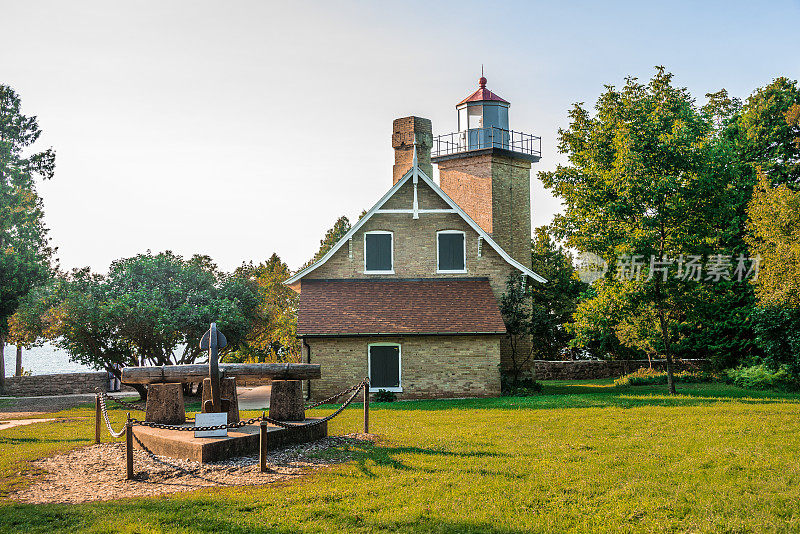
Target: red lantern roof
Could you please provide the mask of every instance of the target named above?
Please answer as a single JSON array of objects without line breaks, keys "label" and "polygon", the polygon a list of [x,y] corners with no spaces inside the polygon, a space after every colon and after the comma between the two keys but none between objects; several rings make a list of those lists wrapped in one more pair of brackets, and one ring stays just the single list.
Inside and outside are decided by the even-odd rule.
[{"label": "red lantern roof", "polygon": [[496,101],[505,103],[510,105],[510,103],[492,92],[486,88],[487,79],[482,76],[479,80],[479,89],[469,96],[457,104],[457,107],[469,102],[490,101]]}]

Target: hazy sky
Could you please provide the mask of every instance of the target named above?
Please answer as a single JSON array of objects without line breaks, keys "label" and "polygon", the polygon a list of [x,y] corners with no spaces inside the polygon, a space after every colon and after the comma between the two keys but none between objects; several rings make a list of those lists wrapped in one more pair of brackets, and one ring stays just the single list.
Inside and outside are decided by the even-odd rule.
[{"label": "hazy sky", "polygon": [[[63,267],[89,266],[104,272],[112,260],[148,250],[209,254],[226,270],[246,260],[260,261],[275,251],[295,269],[315,252],[323,233],[342,213],[353,219],[391,187],[393,155],[390,143],[392,119],[413,114],[432,119],[435,135],[456,130],[455,104],[474,90],[483,63],[490,89],[511,102],[511,128],[542,135],[543,157],[534,170],[548,170],[564,158],[556,152],[557,129],[567,125],[567,111],[573,102],[594,103],[604,84],[621,85],[628,74],[647,79],[661,63],[698,97],[724,87],[740,98],[782,74],[797,80],[800,71],[799,2],[528,2],[166,2],[0,1],[0,83],[10,84],[21,95],[25,113],[37,116],[44,133],[39,144],[57,151],[56,178],[40,186],[48,224]],[[549,223],[560,204],[545,191],[533,173],[533,226]]]}]

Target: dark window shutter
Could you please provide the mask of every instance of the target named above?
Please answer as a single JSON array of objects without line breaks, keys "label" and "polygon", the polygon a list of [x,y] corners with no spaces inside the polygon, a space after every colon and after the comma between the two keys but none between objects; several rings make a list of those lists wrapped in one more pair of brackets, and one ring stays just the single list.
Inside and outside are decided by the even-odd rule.
[{"label": "dark window shutter", "polygon": [[391,234],[366,234],[366,271],[392,271],[392,238]]},{"label": "dark window shutter", "polygon": [[464,243],[464,234],[458,233],[443,233],[438,235],[439,259],[439,270],[465,270]]},{"label": "dark window shutter", "polygon": [[371,346],[370,349],[370,387],[374,388],[389,387],[399,387],[400,383],[400,371],[399,350],[399,346]]}]

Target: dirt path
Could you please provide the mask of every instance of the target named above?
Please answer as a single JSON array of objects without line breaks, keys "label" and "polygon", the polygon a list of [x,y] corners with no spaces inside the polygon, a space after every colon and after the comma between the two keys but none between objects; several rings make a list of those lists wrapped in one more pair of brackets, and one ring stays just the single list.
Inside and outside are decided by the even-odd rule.
[{"label": "dirt path", "polygon": [[[30,464],[47,472],[45,476],[32,486],[9,496],[13,500],[30,503],[74,503],[160,495],[194,490],[206,487],[259,485],[302,477],[319,468],[349,460],[348,448],[373,438],[369,435],[353,434],[346,436],[325,438],[316,442],[295,446],[271,453],[268,458],[271,472],[261,474],[257,456],[237,458],[221,462],[207,464],[156,456],[138,450],[134,451],[135,480],[129,481],[125,479],[124,445],[120,443],[107,443],[80,448],[67,453],[35,461]],[[339,448],[343,451],[333,459],[313,458],[311,454],[332,448]]]}]

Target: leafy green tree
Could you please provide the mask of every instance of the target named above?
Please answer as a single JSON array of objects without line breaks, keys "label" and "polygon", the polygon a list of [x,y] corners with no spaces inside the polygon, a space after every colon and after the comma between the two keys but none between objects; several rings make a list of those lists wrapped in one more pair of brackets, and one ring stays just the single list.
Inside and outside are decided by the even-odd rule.
[{"label": "leafy green tree", "polygon": [[8,329],[8,321],[17,309],[20,299],[49,276],[52,250],[49,246],[43,219],[42,202],[36,191],[36,178],[51,179],[55,168],[55,153],[50,149],[38,152],[29,152],[30,147],[37,141],[41,134],[36,117],[22,115],[20,98],[11,87],[0,84],[0,207],[0,302],[0,387],[4,384],[5,374],[3,353]]},{"label": "leafy green tree", "polygon": [[[570,343],[574,346],[588,349],[591,353],[604,359],[633,359],[640,355],[643,349],[647,354],[646,340],[639,335],[633,338],[633,334],[642,334],[638,327],[642,325],[642,318],[637,318],[632,312],[626,284],[609,277],[594,282],[582,296],[573,315],[573,321],[566,326],[573,337]],[[654,324],[650,332],[658,332]]]},{"label": "leafy green tree", "polygon": [[[686,89],[673,87],[671,75],[659,66],[653,78],[645,85],[630,77],[619,91],[609,85],[597,102],[594,117],[578,103],[570,113],[571,123],[568,129],[559,131],[559,150],[568,155],[570,164],[539,175],[544,183],[564,200],[565,212],[556,216],[553,226],[556,236],[565,240],[568,246],[604,257],[614,269],[618,258],[641,256],[660,266],[680,254],[708,253],[719,240],[719,229],[728,220],[730,203],[714,171],[724,163],[711,158],[714,129],[711,117],[698,108]],[[632,316],[647,310],[655,316],[658,338],[647,341],[666,360],[669,392],[674,393],[673,360],[681,326],[685,322],[687,297],[698,283],[655,272],[650,276],[646,265],[642,276],[627,294],[627,308]]]},{"label": "leafy green tree", "polygon": [[532,269],[549,281],[545,284],[531,282],[529,286],[532,310],[536,317],[531,332],[533,345],[537,347],[538,357],[542,359],[552,359],[558,357],[560,352],[568,346],[572,336],[564,326],[572,321],[579,297],[587,288],[587,284],[581,282],[576,273],[571,254],[551,238],[548,227],[544,226],[536,229],[532,241]]},{"label": "leafy green tree", "polygon": [[[530,340],[535,321],[541,319],[537,311],[532,310],[529,289],[525,285],[523,278],[520,273],[514,271],[508,278],[506,284],[506,290],[501,297],[500,310],[505,323],[510,347],[509,353],[511,366],[508,370],[511,387],[517,387],[524,373],[528,368],[534,354],[535,346]],[[546,338],[545,342],[550,345],[551,340]]]},{"label": "leafy green tree", "polygon": [[757,89],[747,100],[733,127],[737,138],[737,149],[739,158],[748,168],[748,176],[751,181],[751,186],[755,185],[757,172],[762,172],[773,185],[786,184],[797,190],[800,186],[800,89],[797,82],[784,77],[780,77],[764,87]]},{"label": "leafy green tree", "polygon": [[298,293],[282,284],[291,274],[290,270],[275,252],[267,261],[255,266],[251,264],[240,267],[236,273],[252,281],[257,286],[258,302],[256,317],[244,342],[238,352],[229,356],[229,360],[253,362],[297,362],[300,358],[300,344],[296,336]]},{"label": "leafy green tree", "polygon": [[800,309],[800,192],[795,192],[785,185],[773,187],[766,175],[762,175],[749,206],[750,223],[748,239],[752,252],[762,258],[758,278],[755,282],[756,292],[761,304],[768,306],[777,306]]},{"label": "leafy green tree", "polygon": [[158,254],[147,253],[113,262],[107,275],[94,274],[87,268],[60,275],[33,303],[33,308],[20,315],[19,335],[41,335],[69,353],[72,359],[83,364],[116,373],[114,366],[182,364],[193,363],[204,354],[199,347],[199,341],[211,322],[216,322],[228,340],[228,346],[221,351],[221,356],[239,349],[245,342],[258,308],[257,286],[249,280],[236,274],[221,273],[207,256],[195,256],[187,260],[168,251]]},{"label": "leafy green tree", "polygon": [[351,224],[349,220],[346,216],[340,216],[331,228],[327,230],[325,236],[320,242],[320,247],[317,252],[301,269],[313,264],[320,259],[340,240],[344,237],[351,228]]},{"label": "leafy green tree", "polygon": [[787,185],[772,186],[770,177],[762,173],[749,206],[749,232],[747,237],[753,253],[761,258],[759,275],[754,284],[759,305],[752,314],[758,344],[763,362],[774,370],[784,367],[795,380],[800,380],[800,191],[794,191]]}]

